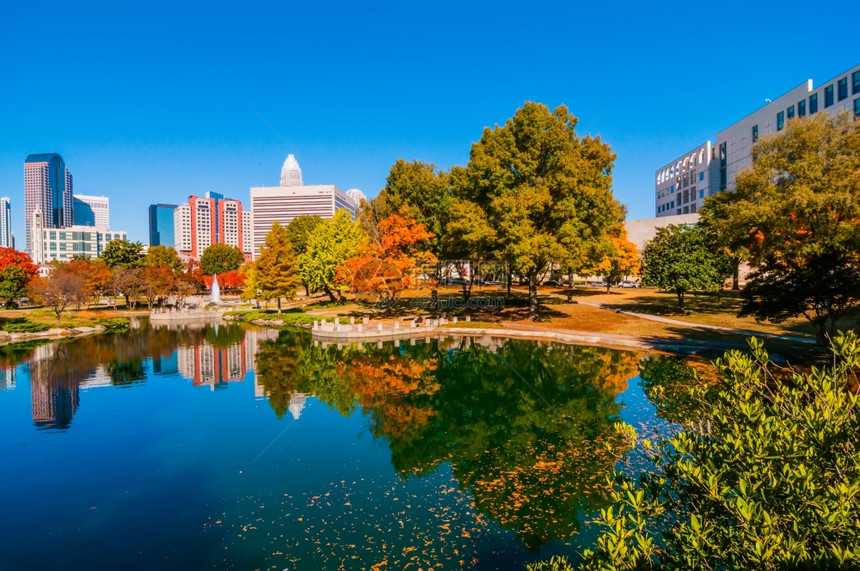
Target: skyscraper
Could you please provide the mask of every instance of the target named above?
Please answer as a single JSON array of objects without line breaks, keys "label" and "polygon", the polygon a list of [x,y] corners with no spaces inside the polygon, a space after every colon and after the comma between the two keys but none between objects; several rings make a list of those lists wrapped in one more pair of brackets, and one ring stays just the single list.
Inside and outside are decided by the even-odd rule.
[{"label": "skyscraper", "polygon": [[208,247],[214,244],[222,243],[239,248],[250,258],[249,245],[245,239],[248,220],[240,200],[225,198],[223,194],[209,191],[204,197],[192,195],[187,203],[179,204],[174,211],[174,225],[175,247],[180,254],[198,259]]},{"label": "skyscraper", "polygon": [[174,216],[177,205],[161,204],[154,204],[149,206],[149,245],[152,246],[160,245],[176,247],[175,234],[175,223]]},{"label": "skyscraper", "polygon": [[293,154],[288,154],[288,155],[283,164],[281,174],[280,186],[285,187],[299,187],[303,186],[302,172]]},{"label": "skyscraper", "polygon": [[109,228],[109,198],[105,196],[94,196],[75,194],[73,196],[73,219],[75,225]]},{"label": "skyscraper", "polygon": [[7,196],[0,198],[0,247],[13,247],[11,229],[11,211],[10,200]]},{"label": "skyscraper", "polygon": [[32,250],[31,235],[31,225],[34,211],[38,208],[42,211],[45,228],[61,228],[73,225],[72,177],[60,155],[56,153],[30,154],[25,161],[24,171],[26,250],[30,254]]}]

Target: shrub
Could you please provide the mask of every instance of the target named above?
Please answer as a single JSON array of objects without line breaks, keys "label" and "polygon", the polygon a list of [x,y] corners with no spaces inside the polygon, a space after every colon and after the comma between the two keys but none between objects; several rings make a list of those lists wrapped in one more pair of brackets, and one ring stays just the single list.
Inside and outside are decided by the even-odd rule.
[{"label": "shrub", "polygon": [[[750,340],[750,355],[731,350],[715,363],[721,377],[705,398],[704,389],[695,389],[702,402],[686,429],[656,445],[653,470],[636,481],[616,472],[611,495],[615,505],[602,510],[597,522],[604,530],[593,549],[585,552],[582,570],[639,569],[737,569],[846,568],[860,564],[860,456],[857,437],[860,432],[858,377],[860,370],[860,340],[853,331],[838,335],[832,346],[833,364],[801,373],[791,370],[776,371],[760,341]],[[635,436],[632,427],[623,427],[631,437]],[[647,451],[651,446],[646,439],[642,444]]]},{"label": "shrub", "polygon": [[49,325],[29,321],[24,318],[17,318],[4,322],[2,325],[2,329],[10,333],[16,332],[19,333],[29,333],[46,331],[50,329]]}]

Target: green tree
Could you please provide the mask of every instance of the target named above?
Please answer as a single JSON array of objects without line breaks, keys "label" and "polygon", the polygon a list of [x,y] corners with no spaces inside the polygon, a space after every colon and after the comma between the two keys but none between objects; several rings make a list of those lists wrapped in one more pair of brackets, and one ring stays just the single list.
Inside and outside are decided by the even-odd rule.
[{"label": "green tree", "polygon": [[244,261],[244,256],[241,250],[237,247],[221,243],[211,245],[205,249],[200,259],[200,268],[205,275],[223,274],[238,269]]},{"label": "green tree", "polygon": [[653,469],[637,482],[621,474],[614,475],[613,507],[602,511],[598,521],[604,531],[593,550],[586,552],[582,570],[639,569],[846,569],[860,565],[860,451],[856,437],[860,428],[860,395],[856,392],[860,353],[860,339],[851,331],[834,339],[832,366],[793,373],[787,378],[774,378],[780,367],[773,367],[759,340],[750,341],[751,354],[731,351],[716,363],[722,377],[698,411],[697,418],[685,430],[657,445]]},{"label": "green tree", "polygon": [[334,302],[341,296],[334,294],[347,285],[338,275],[338,269],[344,266],[349,259],[355,257],[361,245],[367,238],[359,223],[352,220],[351,214],[345,208],[337,211],[332,219],[325,220],[316,227],[309,237],[305,253],[298,257],[299,273],[302,280],[313,290],[323,290]]},{"label": "green tree", "polygon": [[144,259],[144,264],[148,266],[163,264],[167,265],[175,274],[184,271],[185,267],[177,252],[173,246],[157,245],[149,247]]},{"label": "green tree", "polygon": [[563,261],[573,269],[586,263],[595,243],[607,240],[606,231],[624,220],[624,210],[611,193],[611,170],[616,156],[599,138],[581,137],[575,132],[576,119],[563,105],[551,111],[544,105],[528,101],[503,127],[485,128],[480,141],[473,144],[469,162],[458,192],[459,197],[478,206],[476,223],[484,225],[495,233],[493,252],[497,258],[510,262],[512,269],[527,278],[529,286],[529,314],[532,319],[538,318],[537,286],[539,277],[551,262]]},{"label": "green tree", "polygon": [[697,226],[677,225],[670,225],[659,229],[654,238],[646,244],[642,256],[643,267],[642,278],[643,285],[654,285],[666,291],[676,294],[680,310],[684,311],[684,298],[686,293],[697,290],[716,292],[719,288],[723,277],[720,256],[709,247],[702,229]]},{"label": "green tree", "polygon": [[[323,221],[318,215],[310,216],[305,214],[294,219],[287,225],[286,230],[288,238],[292,244],[293,252],[296,257],[300,256],[306,252],[308,239],[315,228]],[[310,291],[307,283],[303,281],[303,284],[306,290],[306,295],[310,296]]]},{"label": "green tree", "polygon": [[251,281],[258,288],[263,299],[277,299],[278,313],[281,313],[281,298],[292,299],[301,282],[297,269],[297,264],[290,241],[285,228],[275,221],[265,239],[265,243],[261,246],[260,255],[256,261]]},{"label": "green tree", "polygon": [[130,242],[126,240],[112,240],[106,244],[100,258],[104,260],[109,269],[113,270],[117,268],[131,268],[140,267],[144,264],[142,252],[144,246],[139,242]]},{"label": "green tree", "polygon": [[443,171],[438,171],[433,163],[428,163],[398,159],[391,168],[384,188],[370,205],[377,221],[383,220],[394,214],[407,214],[419,224],[424,224],[425,228],[435,235],[428,240],[429,250],[438,258],[444,256],[441,237],[445,234],[447,224],[450,218],[450,211],[454,200],[450,183],[450,175]]},{"label": "green tree", "polygon": [[762,137],[752,149],[753,167],[737,176],[736,197],[714,210],[709,223],[746,247],[753,271],[742,294],[744,302],[740,313],[776,323],[801,314],[815,326],[819,342],[824,343],[835,334],[837,320],[853,308],[860,306],[860,169],[860,124],[848,114],[819,114],[812,117],[790,120],[782,132]]}]

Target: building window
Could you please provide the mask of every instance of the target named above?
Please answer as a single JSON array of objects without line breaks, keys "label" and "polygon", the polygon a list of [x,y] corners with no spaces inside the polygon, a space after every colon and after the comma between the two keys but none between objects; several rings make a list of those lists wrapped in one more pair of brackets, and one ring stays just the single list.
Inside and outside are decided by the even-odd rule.
[{"label": "building window", "polygon": [[702,199],[704,198],[704,190],[700,190],[699,193],[699,198]]},{"label": "building window", "polygon": [[675,190],[675,186],[673,184],[670,188],[670,194],[673,194]]},{"label": "building window", "polygon": [[860,93],[860,71],[852,73],[852,94],[856,94]]},{"label": "building window", "polygon": [[860,117],[860,98],[856,98],[854,101],[854,113],[856,117]]},{"label": "building window", "polygon": [[839,80],[838,83],[838,100],[842,101],[848,97],[848,88],[847,77]]},{"label": "building window", "polygon": [[809,96],[809,111],[810,115],[816,113],[818,109],[818,94],[816,93]]},{"label": "building window", "polygon": [[758,127],[758,125],[754,125],[752,128],[752,141],[753,143],[757,142],[759,134]]},{"label": "building window", "polygon": [[777,115],[777,131],[781,131],[783,129],[784,125],[784,112],[780,111]]},{"label": "building window", "polygon": [[824,107],[827,108],[834,104],[834,89],[832,85],[825,87],[824,91],[825,97]]},{"label": "building window", "polygon": [[789,106],[787,110],[787,118],[793,118],[795,115],[795,109],[793,105],[791,106]]},{"label": "building window", "polygon": [[806,100],[802,100],[797,103],[798,112],[798,116],[803,118],[806,114]]},{"label": "building window", "polygon": [[704,172],[700,172],[699,175],[699,181],[703,181],[704,179]]}]

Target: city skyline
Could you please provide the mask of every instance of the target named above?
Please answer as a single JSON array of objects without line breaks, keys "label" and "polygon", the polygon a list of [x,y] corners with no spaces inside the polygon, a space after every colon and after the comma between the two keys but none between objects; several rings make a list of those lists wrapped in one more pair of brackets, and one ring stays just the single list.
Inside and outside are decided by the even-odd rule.
[{"label": "city skyline", "polygon": [[[442,4],[430,11],[414,5],[372,9],[341,3],[322,6],[265,3],[252,9],[216,3],[206,10],[157,2],[143,14],[129,6],[80,7],[48,2],[39,10],[43,32],[38,38],[17,25],[29,10],[22,2],[12,2],[0,27],[1,71],[13,86],[36,85],[44,71],[37,63],[61,54],[54,73],[64,90],[9,89],[0,93],[0,195],[11,197],[13,226],[20,250],[24,247],[23,161],[28,154],[58,153],[74,168],[76,192],[108,196],[123,207],[112,214],[112,225],[127,230],[130,240],[148,242],[147,206],[213,191],[249,203],[249,188],[278,185],[276,165],[295,152],[307,185],[330,184],[376,196],[396,159],[429,161],[444,169],[467,163],[470,147],[485,127],[504,123],[527,99],[553,107],[563,103],[580,119],[578,133],[600,135],[618,155],[614,173],[614,195],[628,207],[628,219],[654,216],[654,173],[668,158],[682,154],[806,79],[818,82],[844,72],[858,61],[852,36],[833,23],[840,4],[825,12],[794,1],[780,7],[781,14],[803,13],[803,41],[786,42],[787,29],[776,25],[770,8],[730,2],[716,12],[676,2],[657,7],[621,3],[622,18],[609,17],[597,7],[549,3],[526,10],[517,4]],[[286,21],[291,23],[288,42],[279,32]]]}]

